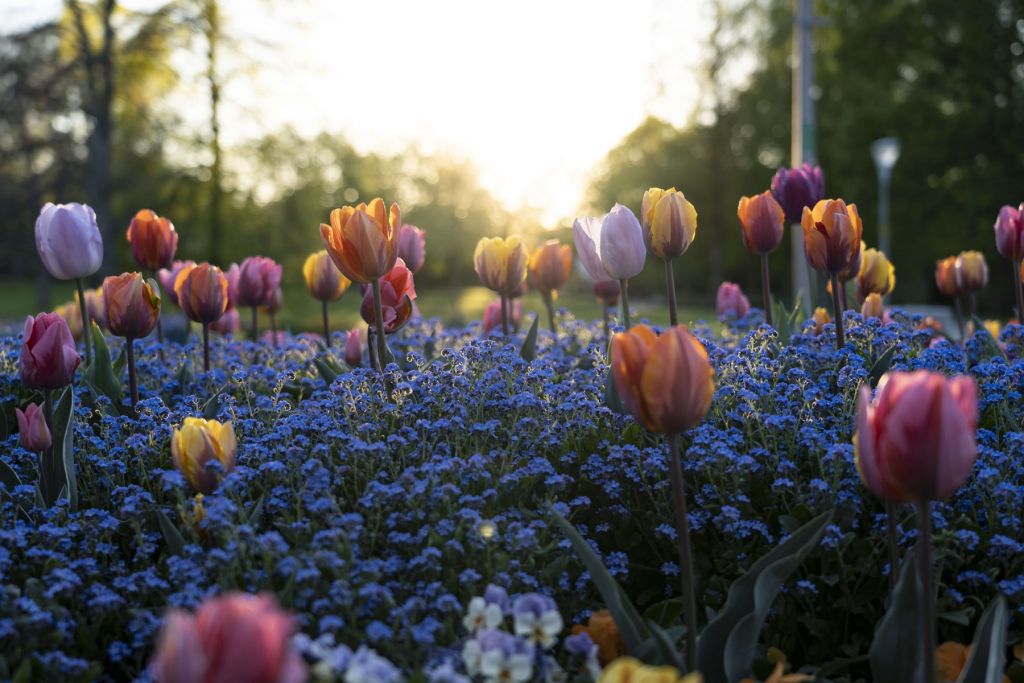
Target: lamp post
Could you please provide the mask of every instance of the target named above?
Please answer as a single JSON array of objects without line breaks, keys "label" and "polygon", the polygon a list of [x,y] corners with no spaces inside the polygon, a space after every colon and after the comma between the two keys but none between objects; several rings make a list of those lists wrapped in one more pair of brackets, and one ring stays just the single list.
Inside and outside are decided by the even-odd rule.
[{"label": "lamp post", "polygon": [[890,257],[890,190],[892,170],[900,155],[901,149],[899,139],[892,137],[886,137],[874,141],[871,145],[871,154],[877,171],[879,192],[878,209],[878,215],[879,235],[878,239],[879,249]]}]

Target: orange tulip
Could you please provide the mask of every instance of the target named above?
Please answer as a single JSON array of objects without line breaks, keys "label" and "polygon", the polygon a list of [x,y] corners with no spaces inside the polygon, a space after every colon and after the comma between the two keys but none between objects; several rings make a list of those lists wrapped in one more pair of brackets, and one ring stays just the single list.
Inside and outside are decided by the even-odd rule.
[{"label": "orange tulip", "polygon": [[551,294],[562,288],[567,282],[571,272],[572,254],[572,246],[562,244],[557,240],[548,240],[530,255],[528,269],[534,287],[543,294]]},{"label": "orange tulip", "polygon": [[670,328],[658,337],[650,327],[641,324],[614,336],[612,342],[612,373],[619,395],[630,412],[650,431],[674,435],[696,426],[703,418],[709,408],[714,389],[713,372],[704,346],[682,325]]},{"label": "orange tulip", "polygon": [[169,266],[173,260],[178,242],[178,236],[172,223],[168,218],[159,216],[150,209],[142,209],[134,216],[126,232],[126,237],[130,243],[133,258],[139,267],[152,271]]},{"label": "orange tulip", "polygon": [[812,321],[814,322],[814,326],[812,329],[812,333],[816,336],[821,334],[824,330],[824,325],[833,321],[824,307],[817,307],[812,316]]},{"label": "orange tulip", "polygon": [[956,297],[962,292],[958,284],[955,271],[956,257],[951,256],[936,262],[935,280],[937,287],[942,294],[949,297]]},{"label": "orange tulip", "polygon": [[325,248],[340,271],[351,281],[367,284],[376,280],[391,270],[397,258],[397,238],[402,223],[400,207],[394,202],[387,211],[383,200],[379,197],[366,204],[337,208],[330,213],[330,225],[321,223],[320,232]]},{"label": "orange tulip", "polygon": [[641,215],[644,241],[648,249],[656,256],[668,259],[673,259],[685,253],[694,240],[697,226],[697,213],[695,207],[685,197],[683,193],[674,188],[664,189],[653,187],[645,192],[642,200]]},{"label": "orange tulip", "polygon": [[105,278],[102,285],[104,306],[106,313],[108,330],[113,334],[131,339],[145,337],[153,330],[159,317],[161,300],[158,286],[154,280],[146,281],[140,273],[134,272]]},{"label": "orange tulip", "polygon": [[190,320],[200,323],[211,323],[220,319],[228,307],[228,280],[221,269],[208,263],[204,263],[193,267],[187,267],[180,272],[175,280],[174,291],[181,309]]},{"label": "orange tulip", "polygon": [[861,308],[861,314],[865,319],[873,317],[876,318],[881,318],[883,314],[883,304],[881,296],[876,293],[871,293],[865,298]]},{"label": "orange tulip", "polygon": [[841,199],[825,199],[816,203],[813,209],[805,207],[801,223],[804,235],[805,254],[809,264],[816,270],[830,274],[837,274],[849,267],[858,257],[860,249],[862,233],[862,223],[855,204],[847,204]]},{"label": "orange tulip", "polygon": [[765,254],[771,252],[779,246],[783,235],[785,215],[781,205],[774,199],[768,190],[760,194],[750,197],[742,197],[739,202],[737,213],[741,224],[744,244],[749,251],[758,254]]}]

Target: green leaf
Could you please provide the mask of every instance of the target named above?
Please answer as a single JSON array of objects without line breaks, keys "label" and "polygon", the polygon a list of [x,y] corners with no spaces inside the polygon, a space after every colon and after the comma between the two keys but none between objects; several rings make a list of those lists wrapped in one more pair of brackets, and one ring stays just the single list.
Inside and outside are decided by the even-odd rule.
[{"label": "green leaf", "polygon": [[678,597],[674,597],[655,603],[644,610],[643,616],[648,622],[652,622],[664,627],[676,624],[682,619],[682,602]]},{"label": "green leaf", "polygon": [[637,610],[627,598],[618,584],[608,571],[595,551],[578,532],[573,525],[552,508],[549,508],[553,519],[568,539],[580,560],[589,573],[591,578],[618,627],[627,649],[631,652],[636,652],[644,641],[650,639],[652,635]]},{"label": "green leaf", "polygon": [[181,365],[175,376],[175,380],[179,387],[179,391],[183,391],[194,382],[194,373],[193,373],[190,360],[186,359]]},{"label": "green leaf", "polygon": [[337,377],[339,373],[337,367],[332,361],[333,359],[329,356],[317,356],[313,361],[316,368],[321,377],[327,385],[331,385]]},{"label": "green leaf", "polygon": [[63,491],[68,499],[71,511],[77,510],[78,500],[74,461],[73,442],[74,397],[72,387],[68,386],[61,393],[57,400],[52,421],[52,446],[41,454],[40,489],[45,505],[52,505]]},{"label": "green leaf", "polygon": [[220,400],[219,402],[220,393],[216,393],[208,400],[203,409],[203,418],[207,420],[213,420],[217,418],[220,408]]},{"label": "green leaf", "polygon": [[759,635],[771,605],[787,578],[817,544],[830,520],[833,512],[829,511],[818,516],[793,533],[781,544],[755,562],[747,572],[730,586],[725,606],[715,619],[706,626],[698,641],[698,670],[710,681],[738,681],[749,673],[754,657]]},{"label": "green leaf", "polygon": [[13,488],[21,484],[21,480],[15,471],[7,462],[0,460],[0,482],[6,486],[8,490],[13,490]]},{"label": "green leaf", "polygon": [[123,395],[123,389],[119,374],[115,373],[110,354],[104,335],[96,323],[92,321],[91,332],[94,350],[94,360],[86,369],[84,374],[89,383],[111,399],[116,405],[121,402]]},{"label": "green leaf", "polygon": [[1001,594],[997,594],[984,613],[979,621],[970,655],[957,683],[1001,683],[1003,674],[1008,616],[1005,598]]},{"label": "green leaf", "polygon": [[902,683],[919,680],[920,654],[921,644],[919,638],[918,585],[915,554],[909,553],[904,561],[888,609],[877,627],[869,653],[870,665],[875,683]]},{"label": "green leaf", "polygon": [[175,555],[182,555],[186,544],[183,537],[180,532],[163,510],[157,510],[156,515],[157,521],[163,536],[170,552]]},{"label": "green leaf", "polygon": [[871,368],[869,372],[870,382],[872,388],[876,387],[881,378],[890,368],[897,348],[896,343],[884,351]]},{"label": "green leaf", "polygon": [[533,361],[537,356],[536,346],[538,333],[539,315],[535,314],[533,320],[520,351],[521,357],[528,362]]},{"label": "green leaf", "polygon": [[248,522],[250,525],[254,525],[258,522],[263,510],[265,499],[265,494],[260,496],[260,497],[249,513],[248,518]]}]

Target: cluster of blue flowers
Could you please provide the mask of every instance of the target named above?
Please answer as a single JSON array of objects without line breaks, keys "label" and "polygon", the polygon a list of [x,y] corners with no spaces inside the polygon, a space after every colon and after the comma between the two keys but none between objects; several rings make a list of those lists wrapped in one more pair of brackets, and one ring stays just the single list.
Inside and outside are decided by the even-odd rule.
[{"label": "cluster of blue flowers", "polygon": [[[266,345],[227,340],[214,343],[212,372],[201,374],[201,348],[194,338],[183,345],[137,342],[140,397],[136,417],[77,386],[74,431],[80,508],[37,505],[35,457],[17,446],[12,409],[38,399],[18,381],[19,339],[0,339],[0,457],[21,480],[0,482],[0,679],[120,680],[144,677],[163,612],[170,606],[191,607],[222,591],[272,592],[297,618],[302,636],[297,641],[312,667],[345,680],[389,683],[419,669],[431,680],[527,681],[594,656],[584,633],[555,646],[564,629],[603,605],[549,513],[550,504],[580,528],[641,611],[674,626],[678,569],[665,444],[606,405],[606,340],[599,326],[566,318],[559,338],[541,331],[536,361],[524,361],[516,344],[480,337],[479,326],[448,330],[435,321],[413,322],[391,342],[399,362],[382,374],[356,367],[326,383],[312,361],[324,352],[316,340],[299,335],[274,352]],[[969,642],[968,624],[996,590],[1008,595],[1016,629],[1024,625],[1024,327],[1009,326],[998,341],[979,331],[964,348],[940,340],[917,318],[894,312],[891,323],[847,313],[847,346],[836,351],[832,326],[816,337],[810,324],[784,344],[754,313],[723,330],[695,326],[715,369],[716,393],[707,419],[683,438],[699,593],[712,610],[722,605],[728,586],[756,559],[817,512],[835,508],[833,527],[775,604],[762,640],[783,650],[792,662],[817,664],[865,653],[888,592],[883,506],[860,483],[851,446],[854,398],[888,350],[894,370],[925,368],[974,375],[980,388],[979,460],[966,487],[935,509],[943,638]],[[236,467],[213,494],[198,498],[170,462],[170,432],[187,417],[204,415],[232,421],[239,445]],[[911,510],[900,511],[900,544],[909,550],[915,536]],[[160,520],[170,520],[185,544],[174,548]]]}]

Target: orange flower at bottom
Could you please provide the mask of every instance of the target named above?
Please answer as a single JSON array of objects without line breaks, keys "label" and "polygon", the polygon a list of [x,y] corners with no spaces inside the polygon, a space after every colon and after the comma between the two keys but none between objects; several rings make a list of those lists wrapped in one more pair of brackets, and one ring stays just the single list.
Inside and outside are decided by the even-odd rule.
[{"label": "orange flower at bottom", "polygon": [[573,636],[585,631],[598,648],[598,660],[601,665],[605,666],[625,653],[625,646],[618,628],[609,611],[605,609],[592,613],[586,625],[578,624],[572,627]]},{"label": "orange flower at bottom", "polygon": [[[970,656],[973,647],[951,641],[942,643],[936,650],[936,668],[942,682],[954,682],[958,680]],[[1001,678],[1004,683],[1011,683],[1005,675]]]}]

